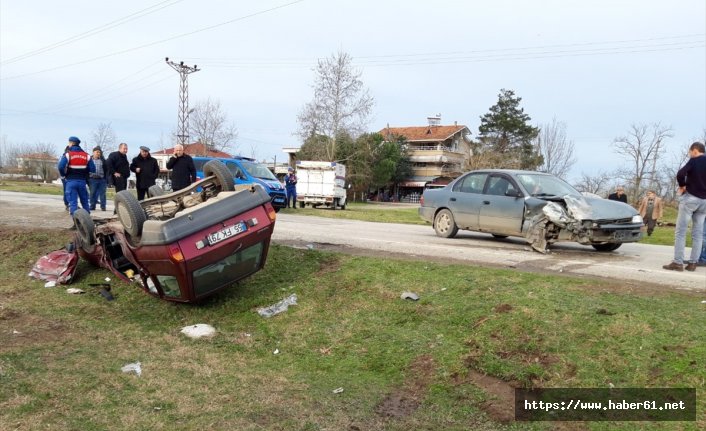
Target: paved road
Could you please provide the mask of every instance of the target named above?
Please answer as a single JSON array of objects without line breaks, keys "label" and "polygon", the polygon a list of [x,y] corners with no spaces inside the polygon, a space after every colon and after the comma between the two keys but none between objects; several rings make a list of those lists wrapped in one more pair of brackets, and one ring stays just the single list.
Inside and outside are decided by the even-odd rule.
[{"label": "paved road", "polygon": [[628,281],[633,285],[645,282],[681,289],[706,291],[706,268],[697,268],[696,272],[676,272],[664,270],[660,267],[672,260],[673,247],[638,244],[625,244],[619,249],[610,253],[597,253],[590,247],[569,243],[561,243],[552,247],[550,254],[545,255],[535,252],[521,239],[496,240],[487,234],[460,231],[456,238],[448,239],[437,237],[430,226],[376,223],[283,214],[279,214],[272,240],[279,243],[305,245],[310,244],[322,248],[349,248],[373,250],[382,254],[397,254],[414,256],[421,259],[451,256],[458,260],[487,265],[516,268],[522,270],[557,272],[572,274],[606,277]]},{"label": "paved road", "polygon": [[[635,287],[644,282],[680,289],[706,291],[706,268],[697,268],[696,272],[676,272],[663,270],[661,266],[671,260],[673,247],[638,244],[626,244],[616,251],[609,253],[599,253],[588,247],[570,243],[562,243],[554,246],[549,255],[543,255],[531,250],[522,239],[496,240],[489,235],[462,231],[453,239],[438,238],[430,226],[377,223],[306,216],[279,213],[272,241],[284,244],[304,246],[311,244],[318,248],[341,250],[351,249],[368,250],[381,255],[403,255],[421,259],[437,259],[452,256],[457,260],[489,266],[515,268],[524,270],[606,277],[625,281]],[[69,216],[64,210],[61,197],[57,196],[0,191],[0,208],[2,212],[0,223],[10,225],[67,228],[72,224]],[[112,214],[112,202],[109,202],[108,212],[94,212],[97,217]]]}]

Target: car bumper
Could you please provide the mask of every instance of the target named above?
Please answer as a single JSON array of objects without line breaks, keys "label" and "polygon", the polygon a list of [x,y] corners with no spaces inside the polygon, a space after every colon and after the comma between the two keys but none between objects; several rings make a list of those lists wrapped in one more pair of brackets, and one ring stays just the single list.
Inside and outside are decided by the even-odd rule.
[{"label": "car bumper", "polygon": [[435,208],[431,207],[420,207],[418,211],[419,216],[424,220],[428,222],[432,223],[435,213]]},{"label": "car bumper", "polygon": [[593,227],[591,233],[591,241],[594,242],[618,243],[637,242],[642,238],[643,234],[642,229],[643,225],[639,223],[635,223],[633,224],[606,224]]}]

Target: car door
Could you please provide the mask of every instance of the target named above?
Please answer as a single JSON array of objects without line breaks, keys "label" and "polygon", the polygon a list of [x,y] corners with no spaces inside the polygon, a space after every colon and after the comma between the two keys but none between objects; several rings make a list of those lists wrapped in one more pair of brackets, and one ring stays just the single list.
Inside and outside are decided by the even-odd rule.
[{"label": "car door", "polygon": [[490,175],[487,181],[479,211],[479,230],[492,233],[508,235],[521,235],[522,221],[524,209],[524,200],[516,183],[508,175],[495,173]]},{"label": "car door", "polygon": [[479,211],[484,197],[482,193],[488,174],[486,173],[470,173],[455,182],[449,195],[448,207],[451,211],[458,227],[462,229],[474,230],[478,230],[478,221]]}]

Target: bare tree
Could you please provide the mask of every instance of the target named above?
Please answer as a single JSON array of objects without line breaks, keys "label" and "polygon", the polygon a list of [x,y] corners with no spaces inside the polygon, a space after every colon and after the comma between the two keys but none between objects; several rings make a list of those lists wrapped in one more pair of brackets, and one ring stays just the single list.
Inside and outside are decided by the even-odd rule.
[{"label": "bare tree", "polygon": [[298,135],[305,142],[314,136],[320,135],[325,137],[325,151],[326,159],[333,162],[336,152],[336,139],[341,133],[345,133],[354,138],[363,133],[368,123],[374,102],[373,98],[363,84],[361,78],[362,72],[353,68],[352,59],[347,53],[339,52],[330,57],[319,61],[315,70],[316,74],[316,81],[314,85],[314,97],[312,101],[306,104],[298,116],[299,128]]},{"label": "bare tree", "polygon": [[100,123],[97,127],[92,133],[92,138],[95,146],[99,146],[105,150],[114,147],[116,140],[116,134],[112,128],[111,123]]},{"label": "bare tree", "polygon": [[618,137],[614,141],[615,152],[627,158],[629,164],[622,172],[626,181],[630,183],[628,193],[630,201],[635,202],[642,192],[644,179],[649,182],[648,186],[652,187],[657,175],[657,168],[660,157],[664,151],[664,140],[673,136],[671,127],[663,127],[658,123],[650,125],[640,124],[633,124],[627,136]]},{"label": "bare tree", "polygon": [[57,165],[57,161],[58,157],[56,156],[54,146],[51,144],[39,142],[24,149],[24,153],[18,156],[23,160],[21,168],[22,173],[31,176],[37,176],[44,181],[50,181],[58,178]]},{"label": "bare tree", "polygon": [[594,175],[590,175],[585,173],[581,173],[581,178],[574,186],[578,191],[583,192],[590,193],[602,196],[606,195],[609,190],[609,187],[612,175],[606,172],[600,172]]},{"label": "bare tree", "polygon": [[542,126],[536,141],[536,145],[543,161],[539,168],[542,171],[553,174],[561,178],[565,178],[576,161],[574,157],[574,146],[573,142],[568,140],[566,134],[566,123],[559,121],[554,117],[551,122]]},{"label": "bare tree", "polygon": [[237,149],[236,141],[237,137],[237,129],[234,123],[229,123],[227,119],[227,113],[222,110],[220,101],[208,98],[204,101],[197,102],[189,118],[191,139],[196,139],[207,147],[212,150],[234,153]]}]

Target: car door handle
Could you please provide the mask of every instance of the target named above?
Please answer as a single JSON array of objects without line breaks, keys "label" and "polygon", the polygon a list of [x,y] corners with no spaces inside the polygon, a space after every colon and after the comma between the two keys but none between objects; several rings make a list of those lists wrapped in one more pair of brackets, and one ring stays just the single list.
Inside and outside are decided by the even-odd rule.
[{"label": "car door handle", "polygon": [[456,198],[452,198],[454,197],[450,198],[450,201],[455,202],[456,200]]},{"label": "car door handle", "polygon": [[485,205],[489,205],[490,203],[490,201],[489,201],[485,200],[487,201],[483,201],[484,206]]}]

